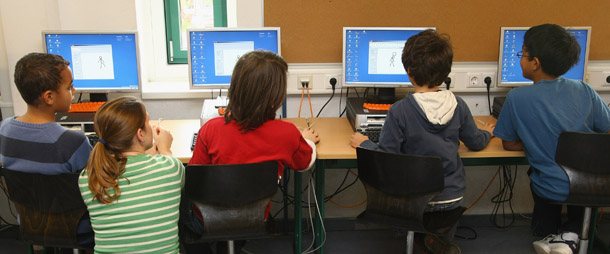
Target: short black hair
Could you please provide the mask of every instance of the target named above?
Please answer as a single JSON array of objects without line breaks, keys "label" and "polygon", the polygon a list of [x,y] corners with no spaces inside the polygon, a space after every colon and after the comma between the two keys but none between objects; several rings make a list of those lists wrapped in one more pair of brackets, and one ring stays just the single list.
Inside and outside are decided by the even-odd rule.
[{"label": "short black hair", "polygon": [[448,35],[440,35],[435,30],[429,29],[409,38],[405,44],[402,55],[402,61],[405,71],[407,71],[415,83],[419,85],[428,84],[428,88],[433,88],[442,84],[447,78],[451,70],[453,55],[453,50]]},{"label": "short black hair", "polygon": [[578,62],[581,49],[579,44],[574,36],[567,30],[555,24],[542,24],[531,28],[525,33],[524,37],[523,50],[527,51],[530,61],[535,57],[539,59],[543,72],[550,75],[556,76],[560,76],[564,74],[573,66]]},{"label": "short black hair", "polygon": [[14,77],[16,86],[25,102],[28,104],[36,106],[40,103],[39,98],[44,92],[50,90],[57,91],[62,80],[61,73],[70,63],[60,56],[51,54],[41,53],[29,53],[20,59],[16,64]]}]

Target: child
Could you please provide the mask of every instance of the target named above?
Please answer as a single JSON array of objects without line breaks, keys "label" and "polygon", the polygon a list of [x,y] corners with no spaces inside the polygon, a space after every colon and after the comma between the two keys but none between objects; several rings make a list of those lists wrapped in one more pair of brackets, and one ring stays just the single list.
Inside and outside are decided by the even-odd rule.
[{"label": "child", "polygon": [[312,129],[305,129],[300,132],[295,125],[289,122],[275,119],[276,112],[281,106],[286,95],[286,82],[287,64],[280,56],[268,51],[252,51],[240,57],[234,69],[228,94],[229,102],[224,117],[214,118],[204,124],[199,131],[190,164],[227,164],[250,163],[266,161],[276,161],[281,162],[277,174],[281,176],[284,164],[295,170],[306,170],[312,166],[316,156],[315,145],[319,140],[318,136]]},{"label": "child", "polygon": [[27,112],[22,116],[16,116],[2,121],[0,128],[0,157],[3,167],[17,171],[47,174],[51,175],[55,174],[80,172],[86,164],[91,150],[91,146],[83,132],[67,130],[55,122],[55,113],[69,111],[73,97],[74,89],[72,85],[72,73],[69,67],[69,63],[60,56],[56,55],[39,53],[30,53],[19,60],[15,67],[15,83],[22,97],[27,104]]},{"label": "child", "polygon": [[[281,106],[286,95],[287,77],[287,63],[278,55],[269,51],[252,51],[241,56],[235,65],[228,94],[229,102],[224,116],[212,119],[205,123],[199,131],[190,164],[234,164],[251,163],[267,161],[279,161],[278,178],[282,176],[284,165],[298,171],[310,169],[315,161],[316,154],[315,145],[319,140],[318,134],[310,129],[299,130],[295,125],[289,122],[275,119],[276,113]],[[189,214],[184,217],[185,223],[194,232],[201,233],[202,218],[196,208],[187,210],[182,213]],[[266,220],[270,210],[269,205],[264,215]],[[190,207],[189,203],[183,206]]]},{"label": "child", "polygon": [[[388,113],[380,135],[379,144],[375,144],[365,136],[357,132],[352,135],[350,142],[351,146],[396,153],[435,156],[441,157],[443,162],[445,175],[445,187],[443,191],[432,199],[425,212],[453,210],[461,206],[466,183],[464,167],[458,153],[460,139],[470,150],[482,150],[490,141],[493,125],[487,124],[483,130],[478,129],[466,103],[449,91],[440,91],[439,86],[444,82],[451,70],[453,51],[447,36],[437,34],[434,30],[426,30],[408,39],[403,49],[402,60],[405,69],[411,82],[415,88],[415,93],[393,104]],[[426,235],[426,246],[434,252],[439,249],[445,249],[445,254],[450,248],[459,253],[459,247],[452,243],[446,243],[430,235]],[[455,227],[443,237],[446,242],[452,241]],[[436,244],[430,245],[430,241]]]},{"label": "child", "polygon": [[[5,119],[0,126],[0,160],[3,167],[17,171],[53,175],[65,173],[78,173],[85,167],[91,151],[91,146],[87,138],[82,131],[67,130],[54,121],[56,112],[64,112],[69,111],[75,90],[72,84],[72,74],[68,61],[57,55],[38,53],[30,53],[19,60],[16,65],[14,77],[16,86],[27,105],[27,112],[23,115]],[[88,215],[84,215],[80,220],[77,230],[79,243],[84,246],[89,246],[93,244],[93,233]]]},{"label": "child", "polygon": [[541,236],[550,235],[544,239],[533,243],[537,253],[572,253],[578,243],[578,236],[575,232],[579,232],[582,225],[583,207],[568,206],[568,220],[562,227],[561,222],[562,206],[553,203],[565,200],[569,193],[569,181],[567,175],[555,162],[555,153],[559,135],[564,131],[593,132],[601,133],[610,131],[610,111],[595,91],[586,83],[561,77],[578,61],[580,46],[572,34],[561,27],[553,24],[543,24],[529,29],[525,34],[520,63],[524,77],[533,81],[535,85],[515,88],[508,95],[498,120],[494,134],[503,140],[503,145],[506,150],[524,150],[531,166],[528,172],[531,182],[531,191],[535,203],[532,222],[532,231],[534,235]]},{"label": "child", "polygon": [[[179,253],[178,225],[180,197],[184,176],[184,166],[170,151],[172,136],[168,131],[157,126],[151,127],[145,106],[132,97],[122,97],[106,103],[95,114],[94,128],[100,140],[94,147],[86,167],[78,181],[82,196],[88,208],[95,233],[95,252],[114,253],[141,252],[156,253]],[[152,154],[146,153],[147,149]]]}]

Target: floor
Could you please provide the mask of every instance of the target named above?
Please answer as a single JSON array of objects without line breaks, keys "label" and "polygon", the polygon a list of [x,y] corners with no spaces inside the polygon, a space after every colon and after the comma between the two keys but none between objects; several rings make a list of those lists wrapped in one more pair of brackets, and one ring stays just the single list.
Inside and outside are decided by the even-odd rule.
[{"label": "floor", "polygon": [[[517,216],[513,224],[509,227],[501,229],[492,225],[488,216],[476,215],[462,216],[455,240],[464,254],[486,254],[490,253],[499,254],[526,254],[535,253],[531,243],[539,239],[529,234],[529,219]],[[404,253],[406,236],[392,229],[374,228],[363,229],[355,219],[336,219],[327,221],[327,237],[324,247],[325,253],[348,253],[352,254],[365,253]],[[248,241],[241,253],[248,253],[283,254],[292,252],[292,234],[275,236],[268,238]],[[27,253],[27,245],[18,240],[18,230],[13,227],[0,231],[0,254],[9,253],[14,254]],[[600,223],[598,228],[601,239],[610,240],[610,219],[603,219]],[[303,248],[304,252],[311,242],[312,236],[311,232],[304,232],[303,237]],[[423,253],[421,244],[415,244],[415,253]],[[600,250],[596,249],[591,253],[604,253]]]}]

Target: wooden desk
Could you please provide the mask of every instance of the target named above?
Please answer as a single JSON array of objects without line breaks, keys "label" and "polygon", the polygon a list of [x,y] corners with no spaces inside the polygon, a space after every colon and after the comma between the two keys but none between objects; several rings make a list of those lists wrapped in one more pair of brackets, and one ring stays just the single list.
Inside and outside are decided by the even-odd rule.
[{"label": "wooden desk", "polygon": [[[325,169],[330,168],[357,168],[356,155],[355,149],[350,146],[349,141],[351,136],[354,132],[347,118],[316,118],[310,126],[318,132],[321,140],[317,145],[317,156],[315,176],[316,181],[315,186],[317,200],[324,200],[325,192]],[[465,166],[484,165],[494,165],[513,164],[524,165],[528,164],[523,151],[507,151],[503,149],[500,139],[494,137],[483,151],[472,151],[461,145],[459,149],[459,153]],[[199,119],[192,120],[161,120],[161,126],[169,130],[173,134],[172,153],[184,163],[188,163],[192,155],[190,148],[193,134],[199,130]],[[302,216],[300,208],[302,188],[302,173],[296,172],[294,186],[295,200],[294,205],[295,227],[295,253],[300,253],[302,249],[301,242]],[[319,213],[316,217],[315,225],[316,238],[315,243],[318,247],[324,238],[324,234],[321,230],[321,218],[324,218],[324,202],[320,202]],[[490,116],[474,116],[479,126],[484,122],[493,122],[497,120]],[[292,122],[299,128],[307,128],[305,119],[285,119]],[[319,253],[323,253],[323,249],[319,249]]]},{"label": "wooden desk", "polygon": [[[349,141],[351,136],[354,132],[347,118],[317,118],[312,123],[312,127],[319,133],[320,141],[317,146],[317,158],[315,172],[315,187],[317,200],[324,200],[325,196],[325,170],[328,168],[357,168],[356,154],[356,150],[350,146]],[[486,148],[480,151],[473,151],[468,149],[462,144],[458,150],[464,164],[468,166],[483,165],[496,165],[513,164],[524,165],[528,164],[523,151],[508,151],[504,150],[500,139],[494,137],[490,142]],[[320,246],[324,238],[324,232],[322,231],[321,218],[324,218],[324,202],[320,202],[319,213],[315,221],[315,246]],[[302,174],[298,172],[295,176],[295,204],[300,204]],[[491,116],[474,116],[478,126],[480,126],[484,123],[497,121]],[[296,218],[300,218],[301,209],[295,209],[295,226],[295,232],[299,232],[302,226],[300,220],[296,220]],[[306,127],[306,123],[304,119],[288,119],[300,128]],[[295,239],[295,253],[301,253],[301,243],[300,239]],[[323,248],[318,251],[318,253],[323,253]]]}]

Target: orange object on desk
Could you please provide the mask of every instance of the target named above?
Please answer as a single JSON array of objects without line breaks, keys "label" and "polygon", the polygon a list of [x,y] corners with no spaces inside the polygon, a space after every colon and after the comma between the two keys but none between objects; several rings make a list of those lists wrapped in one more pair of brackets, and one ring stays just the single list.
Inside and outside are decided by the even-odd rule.
[{"label": "orange object on desk", "polygon": [[71,109],[67,112],[71,113],[78,112],[95,112],[106,102],[82,102],[80,103],[75,103],[71,104]]},{"label": "orange object on desk", "polygon": [[370,110],[376,110],[385,111],[389,110],[389,108],[393,105],[391,104],[383,104],[367,103],[363,103],[363,107]]},{"label": "orange object on desk", "polygon": [[218,114],[220,115],[224,115],[226,111],[226,107],[219,107],[218,110]]}]

